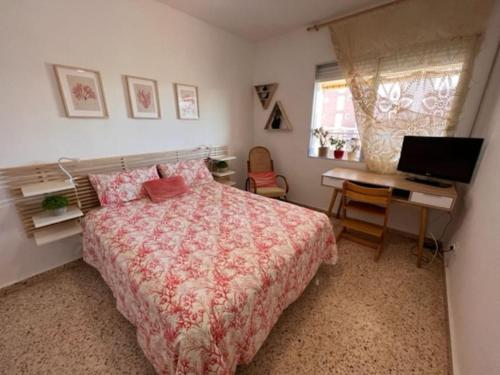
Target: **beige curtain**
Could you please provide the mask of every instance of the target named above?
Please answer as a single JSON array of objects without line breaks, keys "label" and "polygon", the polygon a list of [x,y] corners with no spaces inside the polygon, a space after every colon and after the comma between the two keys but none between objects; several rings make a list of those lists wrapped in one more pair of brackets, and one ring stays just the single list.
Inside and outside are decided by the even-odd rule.
[{"label": "beige curtain", "polygon": [[361,138],[363,155],[369,169],[381,173],[395,173],[399,158],[403,137],[407,135],[443,136],[453,134],[467,90],[474,57],[494,0],[407,0],[396,5],[339,22],[330,26],[331,35],[338,62],[343,70],[352,93],[356,117]]}]

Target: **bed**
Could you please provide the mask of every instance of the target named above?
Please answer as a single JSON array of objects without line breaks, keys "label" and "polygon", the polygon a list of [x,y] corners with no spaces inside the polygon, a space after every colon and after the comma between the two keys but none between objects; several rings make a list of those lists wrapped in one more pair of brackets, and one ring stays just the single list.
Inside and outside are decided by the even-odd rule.
[{"label": "bed", "polygon": [[146,198],[115,206],[92,209],[83,220],[83,259],[98,270],[116,298],[118,310],[136,327],[139,345],[159,374],[233,374],[238,364],[250,362],[285,308],[299,297],[313,277],[321,263],[336,263],[337,251],[332,227],[326,215],[287,203],[262,197],[214,182],[192,187],[189,193],[155,204]]}]

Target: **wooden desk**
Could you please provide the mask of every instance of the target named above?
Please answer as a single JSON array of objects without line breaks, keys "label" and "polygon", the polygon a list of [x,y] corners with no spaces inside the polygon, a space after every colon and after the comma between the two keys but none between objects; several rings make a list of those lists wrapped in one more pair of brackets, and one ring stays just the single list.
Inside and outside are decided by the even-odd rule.
[{"label": "wooden desk", "polygon": [[427,226],[428,210],[430,208],[447,211],[452,211],[458,196],[454,185],[448,188],[435,187],[406,180],[404,175],[399,174],[391,175],[386,175],[360,170],[344,168],[335,168],[322,174],[322,180],[321,184],[324,186],[333,187],[333,192],[328,211],[328,216],[331,216],[337,195],[342,192],[343,182],[347,180],[355,182],[393,188],[393,194],[392,201],[415,206],[420,208],[420,226],[418,239],[417,262],[417,266],[421,268],[423,252],[423,248]]}]

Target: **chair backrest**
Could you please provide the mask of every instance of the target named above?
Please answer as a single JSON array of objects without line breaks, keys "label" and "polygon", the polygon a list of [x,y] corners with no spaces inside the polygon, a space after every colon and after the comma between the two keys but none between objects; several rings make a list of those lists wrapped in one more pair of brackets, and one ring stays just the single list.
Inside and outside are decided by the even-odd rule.
[{"label": "chair backrest", "polygon": [[274,171],[273,161],[272,161],[270,153],[268,149],[262,146],[257,146],[250,149],[247,164],[248,172],[252,172],[256,173],[263,172],[269,172]]},{"label": "chair backrest", "polygon": [[391,200],[392,190],[389,188],[379,188],[367,187],[363,186],[347,181],[345,181],[343,185],[343,192],[345,200],[353,200],[359,202],[375,205],[386,208],[389,206]]}]

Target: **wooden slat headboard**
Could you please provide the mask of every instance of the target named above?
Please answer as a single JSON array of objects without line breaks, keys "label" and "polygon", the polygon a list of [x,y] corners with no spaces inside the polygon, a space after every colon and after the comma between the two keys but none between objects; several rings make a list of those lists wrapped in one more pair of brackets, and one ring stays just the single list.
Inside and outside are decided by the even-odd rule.
[{"label": "wooden slat headboard", "polygon": [[[205,147],[189,150],[170,151],[142,154],[118,156],[103,158],[63,162],[63,165],[75,179],[77,185],[75,189],[58,192],[54,194],[67,196],[71,205],[77,205],[79,200],[81,209],[85,215],[91,209],[100,206],[97,196],[89,180],[88,175],[98,173],[106,173],[123,170],[128,170],[163,163],[173,163],[181,160],[198,159],[206,159],[210,156],[219,156],[228,154],[228,146],[216,146],[209,149]],[[16,205],[19,214],[27,234],[31,235],[35,229],[33,223],[32,216],[43,211],[41,204],[45,196],[24,197],[21,190],[21,186],[34,183],[64,180],[68,178],[60,169],[57,162],[47,164],[38,164],[0,169],[0,187],[7,188]]]}]

